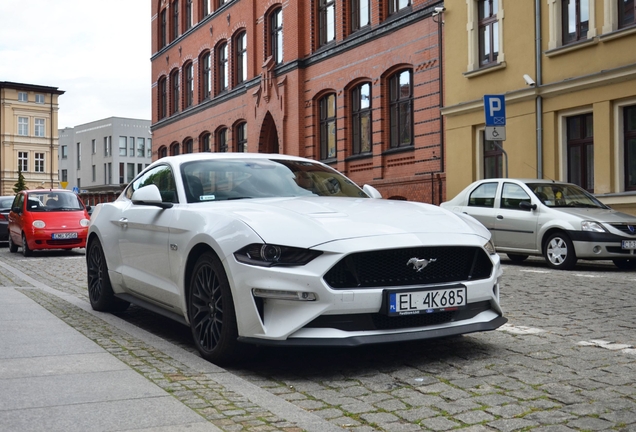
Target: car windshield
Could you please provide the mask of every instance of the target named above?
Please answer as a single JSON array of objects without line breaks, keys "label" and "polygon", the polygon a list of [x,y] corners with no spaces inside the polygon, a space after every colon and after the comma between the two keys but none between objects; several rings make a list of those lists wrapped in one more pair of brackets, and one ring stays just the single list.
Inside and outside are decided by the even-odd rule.
[{"label": "car windshield", "polygon": [[291,160],[246,159],[224,159],[195,161],[181,165],[181,172],[188,202],[198,202],[272,197],[329,196],[367,198],[369,197],[356,185],[333,169],[317,163]]},{"label": "car windshield", "polygon": [[606,209],[607,207],[592,195],[583,189],[575,185],[569,184],[547,183],[529,183],[526,185],[530,188],[543,204],[549,207],[563,207],[586,208],[601,208]]},{"label": "car windshield", "polygon": [[32,192],[27,195],[27,209],[32,212],[68,211],[75,211],[82,210],[83,207],[78,197],[74,193],[66,192],[55,192],[47,191],[45,192]]}]

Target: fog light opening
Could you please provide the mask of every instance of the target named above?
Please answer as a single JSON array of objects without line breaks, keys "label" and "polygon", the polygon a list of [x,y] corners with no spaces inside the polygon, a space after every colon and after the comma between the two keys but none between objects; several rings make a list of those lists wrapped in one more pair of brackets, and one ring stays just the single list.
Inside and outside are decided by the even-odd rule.
[{"label": "fog light opening", "polygon": [[600,254],[602,251],[602,247],[597,245],[593,247],[593,253],[596,254]]},{"label": "fog light opening", "polygon": [[272,290],[267,289],[253,288],[252,293],[254,297],[286,300],[299,301],[315,301],[317,298],[315,293],[310,292],[294,291]]}]

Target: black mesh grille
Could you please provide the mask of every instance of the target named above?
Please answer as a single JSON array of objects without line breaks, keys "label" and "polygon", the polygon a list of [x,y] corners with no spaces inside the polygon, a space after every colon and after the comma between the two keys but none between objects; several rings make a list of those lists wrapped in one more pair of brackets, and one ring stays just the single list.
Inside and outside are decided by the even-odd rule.
[{"label": "black mesh grille", "polygon": [[[329,286],[335,289],[344,289],[378,287],[388,287],[431,284],[475,280],[488,278],[492,271],[492,262],[483,248],[473,247],[443,246],[385,250],[358,253],[347,256],[340,261],[325,275],[324,279]],[[432,261],[418,272],[412,264],[407,264],[413,258]]]},{"label": "black mesh grille", "polygon": [[[635,236],[636,236],[636,225],[624,224],[610,224],[611,226],[624,233],[628,235]],[[633,231],[629,230],[631,226]]]}]

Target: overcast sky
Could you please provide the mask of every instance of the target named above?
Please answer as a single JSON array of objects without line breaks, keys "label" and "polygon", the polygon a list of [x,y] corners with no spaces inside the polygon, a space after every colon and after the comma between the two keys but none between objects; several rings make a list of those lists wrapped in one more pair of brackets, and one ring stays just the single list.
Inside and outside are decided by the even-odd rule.
[{"label": "overcast sky", "polygon": [[151,81],[150,58],[151,54],[150,15],[150,0],[0,0],[0,81],[7,81],[55,87],[66,92],[59,99],[59,128],[71,127],[113,116],[151,120]]}]

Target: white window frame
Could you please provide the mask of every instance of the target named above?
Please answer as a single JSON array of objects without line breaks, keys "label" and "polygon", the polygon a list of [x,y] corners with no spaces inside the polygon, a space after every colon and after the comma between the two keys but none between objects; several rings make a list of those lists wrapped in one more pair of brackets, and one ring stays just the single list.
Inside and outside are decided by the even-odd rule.
[{"label": "white window frame", "polygon": [[147,158],[151,158],[152,156],[152,139],[148,137],[146,145],[147,146],[146,155]]},{"label": "white window frame", "polygon": [[145,138],[142,137],[138,137],[137,140],[137,157],[144,157],[145,153]]},{"label": "white window frame", "polygon": [[127,136],[119,136],[119,156],[127,156]]},{"label": "white window frame", "polygon": [[67,145],[62,145],[61,148],[61,153],[60,157],[63,159],[67,159],[68,157],[68,149]]},{"label": "white window frame", "polygon": [[45,155],[46,154],[38,152],[34,153],[34,172],[39,173],[43,173],[46,171],[44,170],[45,164]]},{"label": "white window frame", "polygon": [[37,137],[45,137],[45,119],[41,118],[36,118],[34,121],[34,135]]},{"label": "white window frame", "polygon": [[28,93],[26,92],[18,92],[18,101],[21,102],[28,102]]},{"label": "white window frame", "polygon": [[19,151],[18,154],[18,164],[19,170],[21,167],[21,170],[24,174],[24,172],[28,172],[28,166],[29,152],[27,151]]},{"label": "white window frame", "polygon": [[35,102],[39,104],[44,104],[45,102],[45,98],[43,94],[36,94],[35,97]]},{"label": "white window frame", "polygon": [[[547,0],[549,16],[549,35],[548,50],[556,49],[563,46],[562,35],[562,4],[561,0]],[[589,22],[587,35],[587,39],[593,39],[596,35],[595,12],[595,7],[594,0],[588,0]],[[607,8],[607,3],[612,0],[605,0],[606,5],[604,6]]]},{"label": "white window frame", "polygon": [[28,136],[29,134],[29,118],[27,117],[18,117],[18,135],[21,136]]},{"label": "white window frame", "polygon": [[[479,25],[478,0],[466,0],[467,8],[467,25],[466,25],[468,40],[468,59],[467,72],[471,72],[480,70],[494,70],[493,66],[482,68],[479,62],[479,38],[478,29]],[[505,65],[504,44],[504,40],[503,33],[504,29],[505,17],[503,5],[504,2],[500,0],[498,4],[497,18],[498,24],[498,39],[499,49],[497,57],[497,65]]]}]

